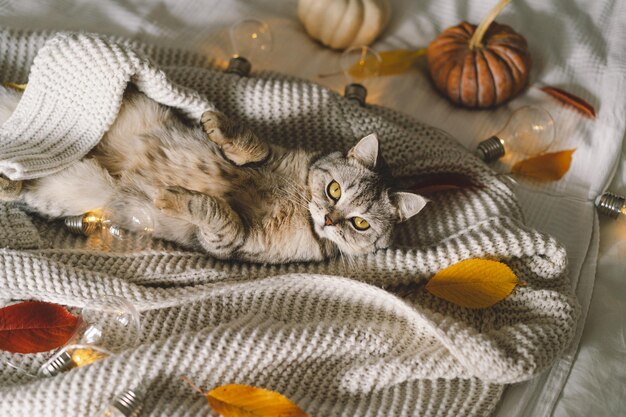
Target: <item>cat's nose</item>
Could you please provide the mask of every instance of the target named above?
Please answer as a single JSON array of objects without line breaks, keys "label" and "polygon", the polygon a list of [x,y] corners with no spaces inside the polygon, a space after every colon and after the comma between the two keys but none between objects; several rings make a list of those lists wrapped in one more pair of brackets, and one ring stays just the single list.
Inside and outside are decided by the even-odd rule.
[{"label": "cat's nose", "polygon": [[333,225],[333,222],[331,218],[327,213],[325,216],[325,224],[326,226]]}]

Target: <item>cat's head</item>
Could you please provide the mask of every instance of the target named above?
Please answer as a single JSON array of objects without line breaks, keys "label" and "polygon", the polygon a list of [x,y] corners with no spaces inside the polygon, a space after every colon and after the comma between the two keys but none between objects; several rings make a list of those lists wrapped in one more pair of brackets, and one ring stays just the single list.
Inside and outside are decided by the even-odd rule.
[{"label": "cat's head", "polygon": [[347,255],[357,255],[372,252],[390,245],[395,224],[404,221],[418,213],[427,203],[427,199],[415,194],[391,190],[382,171],[384,165],[379,150],[379,141],[374,133],[362,139],[346,154],[336,152],[322,157],[311,166],[308,182],[311,195],[309,209],[315,232],[320,237],[334,242],[340,251]]}]

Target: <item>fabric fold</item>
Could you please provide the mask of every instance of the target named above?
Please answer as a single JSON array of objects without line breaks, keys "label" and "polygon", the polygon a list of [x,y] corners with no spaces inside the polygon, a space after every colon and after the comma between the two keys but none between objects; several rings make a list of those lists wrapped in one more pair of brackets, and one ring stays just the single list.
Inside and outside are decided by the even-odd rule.
[{"label": "fabric fold", "polygon": [[[202,112],[214,108],[206,99],[194,91],[171,83],[162,71],[158,69],[144,56],[105,37],[79,33],[59,34],[47,41],[37,54],[28,77],[28,85],[15,111],[0,129],[0,173],[13,180],[31,179],[51,174],[65,168],[83,156],[95,146],[115,119],[120,108],[124,91],[131,80],[141,91],[158,102],[178,109],[195,121],[199,121]],[[46,125],[46,129],[40,129],[42,124]]]}]

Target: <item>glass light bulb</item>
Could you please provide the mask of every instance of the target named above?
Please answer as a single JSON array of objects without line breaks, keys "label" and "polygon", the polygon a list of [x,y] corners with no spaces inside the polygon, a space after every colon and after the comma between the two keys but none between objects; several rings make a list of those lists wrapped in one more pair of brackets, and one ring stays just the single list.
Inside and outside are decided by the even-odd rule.
[{"label": "glass light bulb", "polygon": [[504,142],[505,151],[530,156],[534,156],[543,153],[550,147],[554,140],[555,134],[555,130],[554,121],[549,112],[540,107],[534,106],[524,106],[513,112],[504,128],[499,132],[495,136]]},{"label": "glass light bulb", "polygon": [[101,232],[119,240],[123,240],[133,236],[137,239],[142,239],[149,238],[152,234],[154,230],[154,220],[152,214],[152,208],[142,202],[133,199],[116,201],[101,210]]},{"label": "glass light bulb", "polygon": [[379,54],[374,50],[366,46],[357,46],[345,50],[340,57],[340,66],[345,76],[348,83],[360,83],[369,78],[373,78],[379,75],[382,64],[382,60]]},{"label": "glass light bulb", "polygon": [[100,232],[102,238],[106,241],[112,238],[119,240],[123,240],[131,236],[139,240],[151,237],[154,230],[153,208],[144,202],[130,198],[128,199],[115,202],[101,209],[95,209],[85,213],[81,216],[72,216],[65,219],[65,224],[71,231],[89,236]]},{"label": "glass light bulb", "polygon": [[79,317],[81,323],[76,333],[65,346],[60,349],[41,366],[38,372],[39,376],[52,376],[76,367],[85,366],[128,348],[137,345],[141,332],[139,313],[129,301],[117,296],[108,296],[92,302],[88,307],[83,308]]},{"label": "glass light bulb", "polygon": [[509,153],[527,156],[536,156],[546,151],[554,141],[555,135],[554,121],[550,114],[544,109],[536,106],[524,106],[513,112],[504,128],[490,138],[480,142],[476,150],[477,155],[486,162],[494,161]]},{"label": "glass light bulb", "polygon": [[363,84],[365,80],[377,77],[379,75],[382,63],[382,59],[378,53],[372,49],[366,46],[360,46],[358,47],[352,47],[344,51],[340,57],[340,66],[345,76],[348,83],[345,88],[344,96],[357,102],[364,106],[367,95],[367,89]]},{"label": "glass light bulb", "polygon": [[[82,310],[80,316],[81,319],[86,325],[77,343],[96,344],[110,350],[119,350],[120,345],[123,348],[136,345],[141,331],[140,315],[133,305],[127,300],[121,297],[113,296],[106,296],[99,300],[95,300]],[[116,336],[111,339],[111,335]]]},{"label": "glass light bulb", "polygon": [[233,52],[227,68],[226,72],[246,76],[249,74],[251,67],[250,61],[257,62],[259,61],[272,50],[273,42],[272,34],[268,25],[261,21],[254,19],[245,19],[234,24],[230,29],[230,36]]},{"label": "glass light bulb", "polygon": [[268,25],[264,22],[254,19],[245,19],[234,24],[230,29],[230,37],[233,49],[233,56],[242,56],[252,60],[262,55],[271,51],[273,45],[273,41],[271,31]]}]

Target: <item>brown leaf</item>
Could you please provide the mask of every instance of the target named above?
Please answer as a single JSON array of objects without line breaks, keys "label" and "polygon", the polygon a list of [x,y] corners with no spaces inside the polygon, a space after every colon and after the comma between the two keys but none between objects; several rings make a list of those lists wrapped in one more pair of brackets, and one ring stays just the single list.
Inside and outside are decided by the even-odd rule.
[{"label": "brown leaf", "polygon": [[79,319],[62,306],[50,303],[35,301],[27,301],[5,307],[0,309],[0,350],[16,353],[32,353],[49,351],[65,344],[71,337],[79,324]]},{"label": "brown leaf", "polygon": [[459,189],[474,188],[479,187],[468,176],[457,173],[447,173],[444,172],[440,173],[424,174],[409,180],[409,191],[424,195],[431,194],[439,192]]},{"label": "brown leaf", "polygon": [[512,168],[511,172],[518,175],[530,177],[536,180],[543,181],[556,181],[563,177],[568,171],[570,167],[573,154],[576,149],[571,149],[562,151],[544,154],[517,162]]},{"label": "brown leaf", "polygon": [[213,389],[206,394],[207,399],[212,408],[224,417],[307,417],[306,413],[284,396],[276,392],[260,388],[245,385],[229,384]]},{"label": "brown leaf", "polygon": [[440,271],[429,280],[425,287],[428,292],[438,297],[462,307],[474,309],[487,308],[504,299],[510,294],[518,283],[518,278],[508,266],[500,262],[482,259],[467,259]]},{"label": "brown leaf", "polygon": [[595,120],[596,114],[595,110],[591,104],[579,97],[573,94],[567,92],[559,88],[549,86],[541,87],[541,90],[550,95],[562,103],[574,107],[578,111],[584,115]]}]

